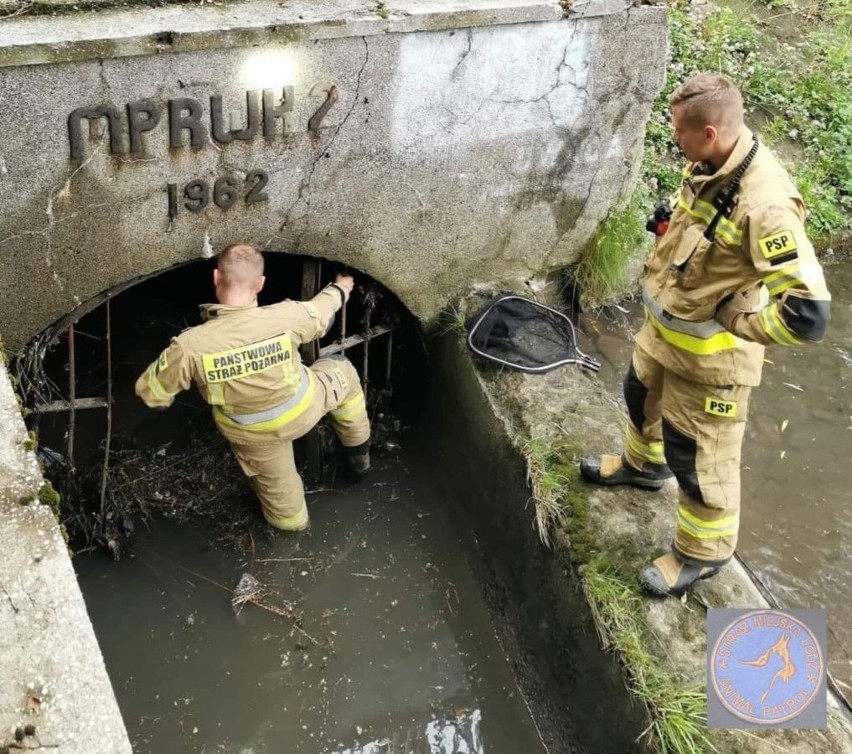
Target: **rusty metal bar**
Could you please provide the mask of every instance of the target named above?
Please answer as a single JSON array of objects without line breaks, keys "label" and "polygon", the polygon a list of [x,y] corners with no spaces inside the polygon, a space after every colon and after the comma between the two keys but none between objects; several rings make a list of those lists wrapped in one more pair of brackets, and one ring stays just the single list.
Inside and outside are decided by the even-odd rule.
[{"label": "rusty metal bar", "polygon": [[107,486],[112,427],[112,363],[111,340],[111,312],[110,299],[108,298],[105,303],[106,317],[107,394],[106,398],[107,404],[107,424],[102,475],[100,493],[100,502],[101,522],[103,526],[105,513],[106,486]]},{"label": "rusty metal bar", "polygon": [[67,469],[70,476],[74,471],[74,447],[76,416],[75,408],[76,398],[76,370],[75,347],[75,326],[72,321],[68,329],[68,357],[69,379],[69,395],[70,411],[67,432],[67,442],[66,449]]},{"label": "rusty metal bar", "polygon": [[355,346],[390,332],[392,332],[392,328],[385,325],[380,325],[369,329],[367,332],[350,336],[341,341],[323,347],[319,349],[319,357],[325,357],[336,353],[340,353]]},{"label": "rusty metal bar", "polygon": [[[318,429],[315,427],[303,437],[304,441],[306,468],[306,476],[308,480],[315,483],[320,481],[322,476],[322,450],[321,439]],[[307,259],[303,262],[301,297],[304,301],[312,298],[318,293],[321,275],[321,264],[319,260]],[[307,365],[311,364],[318,358],[319,350],[317,340],[301,345],[300,351],[303,363]]]},{"label": "rusty metal bar", "polygon": [[[318,293],[321,270],[319,261],[312,259],[306,259],[303,264],[301,294],[301,300],[307,300],[312,298]],[[303,362],[308,366],[315,361],[318,353],[317,342],[313,341],[302,345],[300,350]]]},{"label": "rusty metal bar", "polygon": [[[369,381],[369,353],[370,339],[363,340],[363,360],[362,367],[363,371],[362,378],[362,388],[366,401],[369,401],[368,387]],[[363,319],[366,326],[365,332],[370,332],[370,318],[371,308],[369,302]]]},{"label": "rusty metal bar", "polygon": [[51,413],[99,408],[106,408],[108,405],[106,399],[97,397],[90,397],[88,398],[81,398],[71,401],[59,400],[37,405],[33,410],[37,413]]},{"label": "rusty metal bar", "polygon": [[387,341],[386,367],[385,372],[385,389],[389,396],[392,391],[391,380],[392,360],[393,338],[393,333],[392,329],[389,333]]}]

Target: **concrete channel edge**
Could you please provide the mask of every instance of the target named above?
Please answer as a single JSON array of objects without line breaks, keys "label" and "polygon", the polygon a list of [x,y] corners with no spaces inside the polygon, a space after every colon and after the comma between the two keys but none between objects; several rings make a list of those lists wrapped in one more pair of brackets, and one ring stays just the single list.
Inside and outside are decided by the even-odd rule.
[{"label": "concrete channel edge", "polygon": [[15,730],[35,732],[24,737],[19,747],[51,747],[67,754],[128,753],[132,750],[76,577],[69,552],[50,502],[49,486],[45,485],[4,364],[0,361],[0,487],[0,530],[4,551],[0,563],[0,705],[0,748],[16,743]]},{"label": "concrete channel edge", "polygon": [[[582,452],[611,452],[622,446],[623,411],[619,398],[574,364],[537,376],[508,370],[500,371],[475,363],[459,339],[457,362],[472,372],[509,440],[519,452],[523,443],[533,439],[559,449],[564,466],[573,470]],[[582,499],[582,514],[553,529],[552,558],[582,577],[592,553],[619,564],[625,574],[636,573],[652,552],[656,555],[669,547],[677,487],[672,481],[661,493],[589,488],[575,475],[569,484],[569,495]],[[705,689],[706,633],[707,608],[760,608],[769,606],[747,571],[735,560],[717,577],[698,585],[687,601],[640,598],[642,617],[648,628],[646,650],[654,663],[681,689]],[[822,730],[737,730],[705,729],[708,744],[718,751],[745,754],[768,754],[779,751],[799,754],[849,754],[852,750],[852,722],[840,700],[828,691],[829,728]],[[626,685],[636,691],[632,678],[639,669],[628,666],[620,655]],[[615,637],[601,633],[604,645],[612,647]],[[468,302],[467,308],[474,311],[482,302]],[[651,750],[663,751],[658,742]],[[534,513],[526,511],[531,523]]]}]

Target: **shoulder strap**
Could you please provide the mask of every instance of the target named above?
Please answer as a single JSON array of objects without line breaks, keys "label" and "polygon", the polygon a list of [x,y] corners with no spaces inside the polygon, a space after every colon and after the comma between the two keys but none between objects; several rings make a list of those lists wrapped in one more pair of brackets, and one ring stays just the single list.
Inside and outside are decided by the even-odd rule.
[{"label": "shoulder strap", "polygon": [[722,217],[727,215],[732,204],[740,182],[744,173],[754,159],[759,147],[757,135],[753,133],[753,144],[749,152],[737,168],[730,182],[725,190],[718,195],[714,202],[717,212],[705,231],[704,235],[710,242],[715,239],[716,228]]}]

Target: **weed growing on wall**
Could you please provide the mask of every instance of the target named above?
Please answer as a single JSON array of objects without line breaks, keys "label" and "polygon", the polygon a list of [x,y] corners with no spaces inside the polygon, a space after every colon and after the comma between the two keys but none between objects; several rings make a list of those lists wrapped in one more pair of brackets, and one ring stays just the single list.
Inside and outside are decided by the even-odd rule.
[{"label": "weed growing on wall", "polygon": [[845,0],[816,0],[801,9],[784,0],[760,0],[761,7],[778,10],[778,15],[793,14],[804,31],[799,43],[785,43],[770,32],[771,16],[761,22],[751,11],[757,9],[757,1],[744,13],[718,6],[700,14],[693,12],[689,0],[671,0],[669,8],[670,57],[664,89],[654,106],[648,127],[643,172],[651,191],[666,195],[678,189],[681,159],[670,137],[668,96],[675,87],[695,73],[712,69],[728,76],[743,90],[750,121],[768,144],[779,146],[785,141],[785,151],[797,155],[786,161],[810,211],[808,226],[814,239],[825,239],[831,234],[852,228],[852,18],[852,4]]},{"label": "weed growing on wall", "polygon": [[628,689],[647,708],[649,723],[643,734],[651,750],[665,754],[697,754],[716,750],[709,739],[706,723],[706,691],[700,687],[686,687],[663,668],[651,650],[653,642],[643,607],[643,597],[636,578],[625,574],[613,558],[596,550],[594,536],[589,530],[586,495],[575,465],[565,463],[565,458],[573,456],[565,442],[550,443],[544,439],[514,438],[526,461],[528,478],[536,508],[536,523],[542,542],[550,544],[550,527],[561,527],[569,536],[571,552],[567,555],[575,565],[574,555],[579,556],[578,573],[603,647],[613,649],[619,656],[629,676]]},{"label": "weed growing on wall", "polygon": [[642,208],[644,197],[642,192],[637,191],[626,206],[613,208],[582,256],[574,272],[574,279],[581,292],[581,302],[584,306],[603,302],[623,292],[632,256],[642,249],[646,236]]},{"label": "weed growing on wall", "polygon": [[570,480],[559,465],[559,454],[556,448],[547,442],[536,437],[518,442],[527,466],[527,480],[531,490],[531,503],[535,506],[536,528],[543,544],[550,546],[550,527],[561,521],[564,515],[563,499]]}]

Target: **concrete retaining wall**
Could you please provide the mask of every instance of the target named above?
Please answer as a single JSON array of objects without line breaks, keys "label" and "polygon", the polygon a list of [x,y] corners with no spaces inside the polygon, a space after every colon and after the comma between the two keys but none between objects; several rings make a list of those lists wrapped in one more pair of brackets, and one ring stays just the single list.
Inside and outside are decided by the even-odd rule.
[{"label": "concrete retaining wall", "polygon": [[14,742],[15,727],[36,726],[36,737],[24,738],[23,747],[40,745],[71,754],[90,754],[94,752],[129,753],[131,749],[59,525],[49,504],[39,502],[48,498],[5,368],[0,360],[0,528],[3,552],[0,562],[0,748]]},{"label": "concrete retaining wall", "polygon": [[[92,297],[123,282],[214,252],[231,241],[247,239],[269,250],[321,256],[366,272],[394,291],[420,320],[431,320],[452,295],[480,281],[517,281],[572,262],[620,195],[631,188],[651,102],[663,84],[666,39],[664,10],[615,0],[577,1],[567,13],[559,3],[531,0],[403,1],[377,5],[366,0],[278,4],[252,0],[239,4],[114,10],[58,16],[15,17],[0,24],[0,194],[0,332],[13,352],[51,323]],[[334,86],[330,110],[320,112]]]}]

